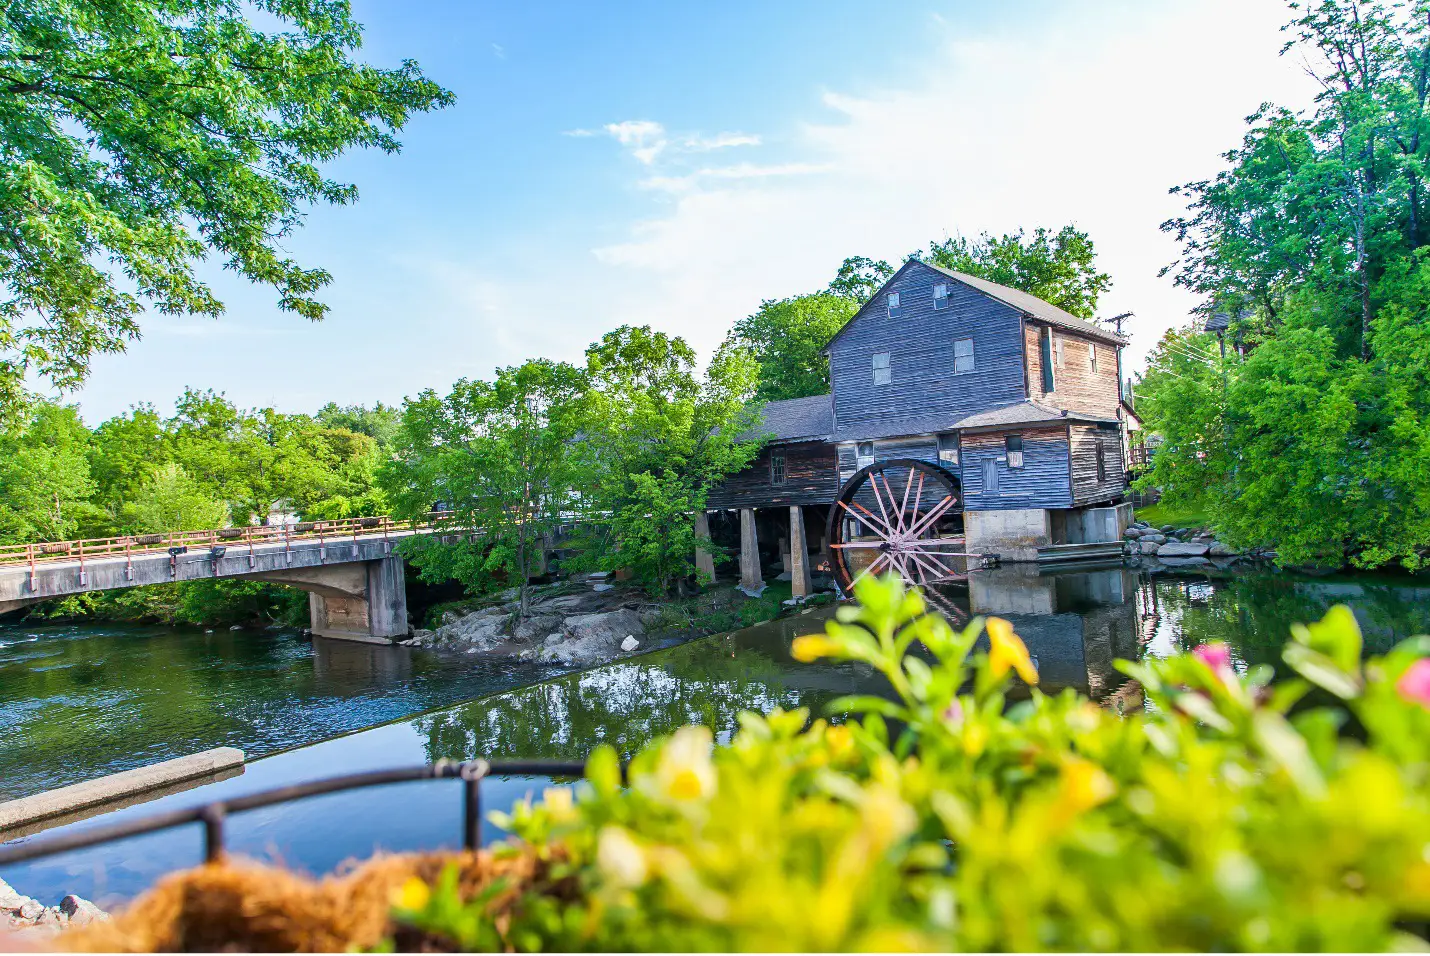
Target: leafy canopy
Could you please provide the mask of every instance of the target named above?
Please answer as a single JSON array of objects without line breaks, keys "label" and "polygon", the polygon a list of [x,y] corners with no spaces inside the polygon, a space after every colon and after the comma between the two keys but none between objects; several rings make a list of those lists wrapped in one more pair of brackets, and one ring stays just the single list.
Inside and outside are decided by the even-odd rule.
[{"label": "leafy canopy", "polygon": [[1111,277],[1096,268],[1094,247],[1089,235],[1068,224],[1055,233],[1039,226],[1029,237],[1023,230],[996,238],[986,232],[973,242],[961,236],[931,243],[925,261],[1026,292],[1081,318],[1095,319],[1098,299],[1111,285]]},{"label": "leafy canopy", "polygon": [[0,354],[0,411],[15,408],[27,372],[67,387],[82,381],[94,353],[119,351],[139,332],[138,317],[147,305],[165,313],[221,314],[224,306],[195,272],[196,263],[215,254],[226,268],[275,290],[280,308],[317,320],[327,311],[315,295],[332,277],[320,268],[306,268],[287,255],[283,246],[311,203],[352,203],[356,187],[327,177],[319,167],[354,146],[397,152],[397,134],[413,114],[451,104],[453,95],[425,78],[413,60],[387,70],[354,60],[363,35],[345,0],[11,0],[0,14]]}]

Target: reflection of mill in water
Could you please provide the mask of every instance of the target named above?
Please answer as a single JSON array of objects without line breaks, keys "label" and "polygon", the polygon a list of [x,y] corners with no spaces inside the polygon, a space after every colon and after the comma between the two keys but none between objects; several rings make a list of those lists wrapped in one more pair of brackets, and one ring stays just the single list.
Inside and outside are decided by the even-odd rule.
[{"label": "reflection of mill in water", "polygon": [[[1098,701],[1115,691],[1127,679],[1112,666],[1115,659],[1140,659],[1143,641],[1140,622],[1148,618],[1136,574],[1120,567],[1099,570],[1042,572],[1036,565],[1017,564],[972,572],[966,585],[939,589],[932,602],[956,624],[965,623],[969,613],[949,613],[965,606],[972,615],[997,616],[1009,620],[1026,644],[1037,665],[1042,689],[1049,694],[1070,686]],[[986,647],[986,636],[979,641]]]}]

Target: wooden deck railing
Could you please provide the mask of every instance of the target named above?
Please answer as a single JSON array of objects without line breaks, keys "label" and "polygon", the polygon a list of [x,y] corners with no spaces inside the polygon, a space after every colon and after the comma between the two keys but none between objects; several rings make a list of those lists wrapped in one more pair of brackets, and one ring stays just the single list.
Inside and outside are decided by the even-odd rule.
[{"label": "wooden deck railing", "polygon": [[41,564],[78,561],[82,568],[84,561],[114,557],[132,557],[146,554],[169,553],[171,549],[224,546],[252,549],[261,546],[317,540],[320,544],[376,537],[404,536],[440,527],[451,516],[452,512],[433,512],[422,521],[397,521],[389,517],[369,517],[288,523],[277,525],[255,525],[220,529],[131,535],[57,542],[41,542],[13,545],[0,545],[0,566],[28,565],[32,569]]}]

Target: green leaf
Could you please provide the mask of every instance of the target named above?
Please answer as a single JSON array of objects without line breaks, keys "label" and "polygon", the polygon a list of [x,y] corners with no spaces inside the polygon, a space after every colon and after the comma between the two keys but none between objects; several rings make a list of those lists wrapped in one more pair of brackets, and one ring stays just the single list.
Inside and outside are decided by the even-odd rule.
[{"label": "green leaf", "polygon": [[1307,680],[1343,699],[1353,699],[1360,695],[1360,684],[1357,678],[1341,669],[1334,660],[1304,644],[1292,643],[1284,648],[1283,657],[1288,665]]}]

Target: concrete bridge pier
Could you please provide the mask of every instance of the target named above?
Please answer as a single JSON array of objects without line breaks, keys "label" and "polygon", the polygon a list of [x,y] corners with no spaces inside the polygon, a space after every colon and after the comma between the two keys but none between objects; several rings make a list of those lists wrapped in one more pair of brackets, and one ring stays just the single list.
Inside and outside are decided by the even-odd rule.
[{"label": "concrete bridge pier", "polygon": [[399,556],[391,555],[377,560],[259,573],[256,577],[302,589],[309,593],[311,631],[318,636],[384,644],[408,635],[407,608],[403,562]]}]

